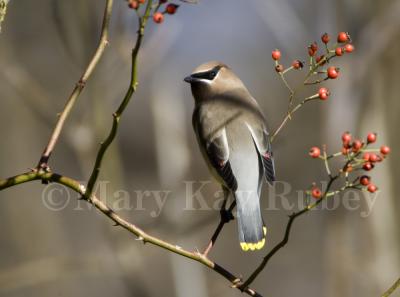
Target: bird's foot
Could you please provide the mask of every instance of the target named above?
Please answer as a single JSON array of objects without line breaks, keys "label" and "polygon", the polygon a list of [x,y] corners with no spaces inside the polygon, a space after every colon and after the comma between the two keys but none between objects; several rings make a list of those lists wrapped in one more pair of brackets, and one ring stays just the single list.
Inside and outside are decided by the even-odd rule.
[{"label": "bird's foot", "polygon": [[221,221],[225,222],[223,223],[228,223],[229,221],[234,220],[234,215],[233,217],[232,211],[225,209],[221,209],[220,212],[221,217]]}]

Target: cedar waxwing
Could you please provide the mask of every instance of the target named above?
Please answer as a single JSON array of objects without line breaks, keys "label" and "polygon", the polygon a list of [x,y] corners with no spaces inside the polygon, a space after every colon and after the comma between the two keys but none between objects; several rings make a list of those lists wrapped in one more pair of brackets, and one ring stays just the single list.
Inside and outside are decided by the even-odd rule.
[{"label": "cedar waxwing", "polygon": [[[265,243],[266,229],[261,215],[260,202],[260,193],[264,175],[270,184],[275,180],[275,172],[271,146],[264,116],[257,103],[242,82],[228,66],[219,62],[211,61],[196,68],[192,74],[183,80],[191,84],[191,88],[195,101],[195,107],[192,120],[194,130],[203,156],[212,174],[222,186],[225,194],[231,193],[236,200],[238,228],[240,245],[243,251],[261,249]],[[222,207],[225,209],[226,199]]]}]

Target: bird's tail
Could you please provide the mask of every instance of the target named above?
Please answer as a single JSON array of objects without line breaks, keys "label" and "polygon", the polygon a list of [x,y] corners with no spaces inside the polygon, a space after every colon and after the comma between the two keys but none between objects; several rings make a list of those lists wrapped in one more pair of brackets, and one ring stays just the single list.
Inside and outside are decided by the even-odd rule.
[{"label": "bird's tail", "polygon": [[267,230],[264,225],[261,213],[259,196],[257,192],[249,191],[235,191],[235,197],[237,205],[237,215],[239,238],[240,243],[242,250],[246,251],[250,250],[252,251],[261,249],[265,244],[265,238]]}]

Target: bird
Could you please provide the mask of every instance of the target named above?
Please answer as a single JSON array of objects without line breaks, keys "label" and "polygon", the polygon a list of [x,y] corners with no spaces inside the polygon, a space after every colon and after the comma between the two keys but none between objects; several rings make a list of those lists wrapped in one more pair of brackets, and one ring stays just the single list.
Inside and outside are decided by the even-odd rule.
[{"label": "bird", "polygon": [[188,76],[183,80],[190,84],[195,103],[192,119],[192,124],[201,153],[206,162],[211,173],[221,185],[224,193],[224,201],[222,205],[221,215],[225,210],[227,198],[232,195],[237,207],[238,234],[240,246],[243,251],[253,251],[262,249],[265,245],[267,229],[262,218],[260,203],[260,196],[264,178],[271,186],[275,180],[275,168],[270,136],[268,130],[265,117],[257,102],[237,75],[226,64],[216,61],[210,61],[199,66]]}]

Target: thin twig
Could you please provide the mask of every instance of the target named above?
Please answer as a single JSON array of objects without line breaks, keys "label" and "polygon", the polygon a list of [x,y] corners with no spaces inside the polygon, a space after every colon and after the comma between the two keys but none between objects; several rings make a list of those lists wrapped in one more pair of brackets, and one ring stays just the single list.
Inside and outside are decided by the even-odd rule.
[{"label": "thin twig", "polygon": [[[287,113],[280,124],[271,137],[271,143],[277,135],[281,130],[287,123],[291,118],[292,114],[296,111],[305,103],[310,101],[308,97],[302,101],[296,107],[292,109],[293,104],[295,100],[296,93],[300,91],[303,86],[309,85],[308,81],[318,68],[335,56],[335,53],[331,53],[322,58],[318,63],[314,63],[312,57],[310,57],[310,68],[302,84],[292,89],[282,74],[283,73],[279,73],[280,77],[284,83],[284,84],[289,91],[289,101],[287,109]],[[327,78],[324,79],[313,83],[319,83],[326,80]],[[292,68],[287,68],[290,69]]]},{"label": "thin twig", "polygon": [[78,82],[76,84],[61,113],[52,133],[48,143],[43,152],[38,163],[37,168],[47,169],[50,156],[54,149],[64,125],[66,120],[70,113],[75,103],[86,84],[87,81],[93,72],[103,54],[105,49],[108,44],[109,26],[111,15],[112,10],[113,0],[106,0],[105,10],[104,12],[99,44],[93,56]]},{"label": "thin twig", "polygon": [[117,134],[121,117],[123,113],[131,99],[133,94],[136,92],[138,83],[137,66],[137,60],[139,51],[143,40],[145,28],[149,17],[151,13],[152,4],[152,0],[148,1],[143,17],[139,17],[139,23],[136,42],[131,55],[132,62],[131,63],[131,76],[128,88],[124,97],[120,105],[117,110],[113,114],[113,120],[111,129],[108,136],[101,144],[98,152],[96,158],[95,164],[88,182],[87,190],[85,194],[85,199],[89,199],[92,193],[94,188],[100,172],[103,159],[109,147],[114,140]]},{"label": "thin twig", "polygon": [[296,218],[300,216],[319,205],[327,196],[331,187],[334,182],[339,176],[332,176],[329,181],[326,189],[323,196],[318,200],[314,203],[297,212],[291,214],[288,221],[285,232],[284,237],[263,259],[259,265],[246,281],[239,287],[244,290],[253,282],[262,271],[265,267],[272,256],[273,256],[282,248],[288,243],[291,229],[293,223]]},{"label": "thin twig", "polygon": [[329,79],[328,77],[324,77],[326,78],[315,80],[317,81],[308,82],[308,81],[303,84],[307,85],[311,85],[320,84],[320,83]]},{"label": "thin twig", "polygon": [[331,178],[332,176],[329,164],[329,160],[327,154],[327,150],[326,145],[323,145],[323,158],[325,166],[326,171],[328,176]]},{"label": "thin twig", "polygon": [[291,119],[291,115],[301,108],[304,104],[310,101],[318,99],[317,97],[311,97],[307,98],[302,101],[291,110],[287,114],[279,126],[272,135],[270,139],[271,142],[273,142],[275,138],[279,133],[284,126],[286,125],[287,121]]},{"label": "thin twig", "polygon": [[[91,195],[91,199],[86,201],[92,204],[101,212],[112,220],[116,226],[120,226],[136,236],[141,241],[144,243],[150,243],[161,248],[198,262],[213,270],[231,282],[232,287],[239,289],[240,279],[221,266],[209,259],[209,258],[198,252],[193,252],[186,250],[179,246],[162,240],[147,233],[135,225],[125,220],[116,213],[108,206],[94,195]],[[77,181],[73,179],[56,173],[48,172],[44,170],[35,170],[5,179],[0,181],[0,190],[1,190],[24,183],[39,180],[43,180],[49,182],[54,182],[65,186],[83,196],[85,195],[85,186]],[[251,296],[263,297],[261,295],[251,288],[241,290]]]},{"label": "thin twig", "polygon": [[400,287],[400,277],[385,293],[383,293],[381,297],[387,297],[391,295],[396,289]]},{"label": "thin twig", "polygon": [[291,229],[293,223],[296,218],[306,213],[310,210],[315,208],[318,205],[324,200],[348,189],[359,189],[358,185],[352,184],[358,179],[355,179],[353,183],[349,183],[346,181],[345,185],[341,187],[335,191],[330,191],[332,186],[335,181],[344,176],[346,177],[346,172],[345,170],[354,159],[361,154],[361,151],[352,155],[345,163],[341,170],[335,175],[332,175],[331,171],[329,167],[327,154],[326,151],[326,147],[324,144],[323,149],[323,158],[326,168],[329,179],[327,186],[321,198],[315,202],[306,206],[306,207],[299,211],[294,213],[289,216],[289,220],[286,227],[284,237],[263,259],[259,265],[246,281],[242,284],[240,286],[243,290],[251,284],[257,277],[265,267],[272,256],[276,254],[279,250],[285,246],[288,242]]}]

